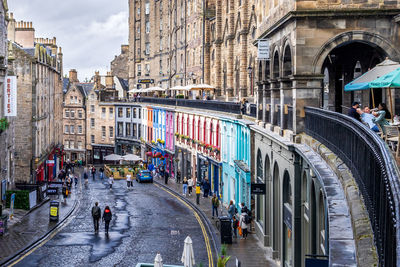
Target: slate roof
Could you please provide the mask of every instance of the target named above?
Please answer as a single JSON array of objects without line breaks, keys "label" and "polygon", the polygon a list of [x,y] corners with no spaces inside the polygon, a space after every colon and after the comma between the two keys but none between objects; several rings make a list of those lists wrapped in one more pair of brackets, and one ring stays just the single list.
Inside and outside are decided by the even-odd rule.
[{"label": "slate roof", "polygon": [[34,57],[35,53],[35,48],[23,48],[24,51],[30,55]]},{"label": "slate roof", "polygon": [[64,77],[63,80],[63,90],[64,94],[66,93],[68,89],[70,84],[69,79],[69,78]]},{"label": "slate roof", "polygon": [[117,77],[121,85],[125,91],[129,91],[129,85],[128,80],[121,78]]},{"label": "slate roof", "polygon": [[90,91],[94,88],[94,83],[79,83],[75,85],[78,87],[80,87],[80,89],[83,93],[85,96],[89,95]]}]

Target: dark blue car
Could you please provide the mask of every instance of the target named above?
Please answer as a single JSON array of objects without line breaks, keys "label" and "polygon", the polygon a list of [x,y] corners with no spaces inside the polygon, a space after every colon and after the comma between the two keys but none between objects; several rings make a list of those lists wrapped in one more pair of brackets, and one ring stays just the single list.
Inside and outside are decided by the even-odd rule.
[{"label": "dark blue car", "polygon": [[140,170],[136,177],[136,181],[140,182],[139,183],[143,181],[148,181],[152,183],[153,182],[153,178],[151,172],[148,170]]}]

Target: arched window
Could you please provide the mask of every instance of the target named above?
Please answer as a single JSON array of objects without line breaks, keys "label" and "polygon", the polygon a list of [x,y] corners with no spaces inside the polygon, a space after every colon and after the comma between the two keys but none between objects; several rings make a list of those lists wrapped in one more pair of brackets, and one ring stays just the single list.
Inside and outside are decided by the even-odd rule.
[{"label": "arched window", "polygon": [[190,130],[189,117],[188,115],[187,120],[187,124],[186,135],[189,136],[190,136],[190,132],[189,134]]},{"label": "arched window", "polygon": [[263,164],[262,155],[260,149],[258,149],[257,154],[257,181],[259,182],[263,182],[264,173],[263,172]]},{"label": "arched window", "polygon": [[279,252],[280,248],[280,236],[281,238],[280,231],[280,185],[279,168],[277,163],[276,162],[274,166],[273,177],[273,229],[272,233],[273,237],[273,245],[272,243],[273,250]]},{"label": "arched window", "polygon": [[[292,230],[288,224],[284,223],[283,224],[283,240],[284,244],[283,249],[284,249],[283,254],[284,266],[293,266],[292,249],[293,244],[292,243]],[[285,171],[283,179],[283,206],[282,208],[287,215],[289,215],[293,216],[292,198],[292,194],[291,183],[289,173]]]},{"label": "arched window", "polygon": [[216,146],[218,147],[220,146],[219,141],[220,143],[220,129],[219,124],[217,121],[216,130]]}]

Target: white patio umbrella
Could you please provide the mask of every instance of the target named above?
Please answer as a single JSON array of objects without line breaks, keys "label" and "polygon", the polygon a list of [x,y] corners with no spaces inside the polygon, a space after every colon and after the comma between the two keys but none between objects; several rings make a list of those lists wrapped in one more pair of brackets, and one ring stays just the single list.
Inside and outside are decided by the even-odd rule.
[{"label": "white patio umbrella", "polygon": [[128,154],[122,157],[124,159],[122,160],[129,161],[139,161],[143,160],[143,159],[136,155],[132,154]]},{"label": "white patio umbrella", "polygon": [[170,90],[177,91],[186,90],[186,87],[178,85],[179,86],[175,86],[171,88],[170,89]]},{"label": "white patio umbrella", "polygon": [[211,90],[215,89],[215,87],[208,84],[199,84],[195,85],[192,85],[190,86],[190,90]]},{"label": "white patio umbrella", "polygon": [[160,87],[151,87],[143,90],[146,92],[153,92],[160,91],[164,91],[166,90]]},{"label": "white patio umbrella", "polygon": [[119,155],[115,154],[111,154],[106,156],[105,155],[104,160],[111,161],[118,161],[123,159],[123,157]]},{"label": "white patio umbrella", "polygon": [[184,265],[184,267],[193,267],[195,263],[193,248],[192,239],[188,236],[187,236],[184,242],[184,248],[182,256],[181,261]]},{"label": "white patio umbrella", "polygon": [[158,253],[157,254],[154,260],[154,267],[163,267],[163,263],[161,255]]}]

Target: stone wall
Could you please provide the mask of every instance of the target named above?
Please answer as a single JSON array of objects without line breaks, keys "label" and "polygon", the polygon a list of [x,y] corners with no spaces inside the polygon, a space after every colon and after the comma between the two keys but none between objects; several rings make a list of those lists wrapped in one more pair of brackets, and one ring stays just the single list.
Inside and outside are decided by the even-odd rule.
[{"label": "stone wall", "polygon": [[111,61],[111,72],[113,76],[116,76],[120,78],[127,79],[128,79],[128,59],[129,49],[129,45],[122,45],[121,47],[121,51],[120,55],[116,56],[115,57],[113,61]]}]

